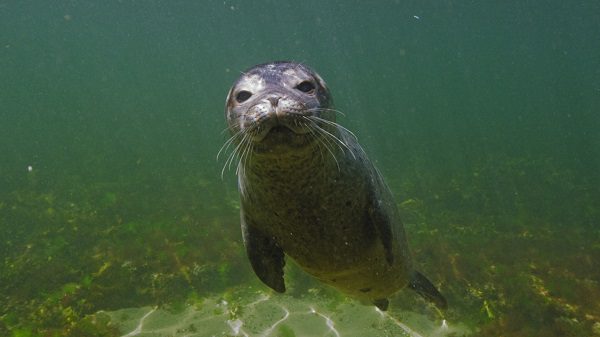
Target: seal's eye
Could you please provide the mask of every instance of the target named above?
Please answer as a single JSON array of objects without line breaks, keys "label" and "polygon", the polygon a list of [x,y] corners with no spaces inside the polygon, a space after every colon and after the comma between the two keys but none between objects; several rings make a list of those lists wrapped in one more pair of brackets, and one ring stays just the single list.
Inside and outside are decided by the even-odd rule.
[{"label": "seal's eye", "polygon": [[309,81],[304,81],[302,82],[296,86],[296,90],[297,89],[305,93],[310,94],[314,93],[315,89],[315,85],[311,82]]},{"label": "seal's eye", "polygon": [[253,94],[248,91],[243,90],[243,91],[238,92],[235,97],[235,98],[238,103],[242,103],[247,100],[252,96],[252,95]]}]

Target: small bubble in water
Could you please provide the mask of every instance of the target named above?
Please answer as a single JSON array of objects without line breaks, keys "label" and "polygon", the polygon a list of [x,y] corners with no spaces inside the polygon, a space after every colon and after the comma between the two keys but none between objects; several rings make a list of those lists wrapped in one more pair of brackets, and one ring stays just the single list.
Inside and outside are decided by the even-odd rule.
[{"label": "small bubble in water", "polygon": [[27,167],[28,172],[32,172],[33,168],[31,165]]}]

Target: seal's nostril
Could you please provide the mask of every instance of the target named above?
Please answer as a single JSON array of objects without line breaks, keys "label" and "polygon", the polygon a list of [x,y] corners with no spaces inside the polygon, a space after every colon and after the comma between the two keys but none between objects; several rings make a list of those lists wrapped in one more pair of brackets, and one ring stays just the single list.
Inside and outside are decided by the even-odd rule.
[{"label": "seal's nostril", "polygon": [[281,97],[277,96],[272,96],[274,97],[268,97],[267,100],[269,100],[274,108],[275,107],[278,105],[278,101],[279,101]]}]

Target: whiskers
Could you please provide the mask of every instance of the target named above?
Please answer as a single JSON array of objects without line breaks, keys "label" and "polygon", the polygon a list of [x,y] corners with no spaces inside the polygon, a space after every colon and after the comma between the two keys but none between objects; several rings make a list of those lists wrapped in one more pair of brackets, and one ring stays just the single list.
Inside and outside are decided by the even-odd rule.
[{"label": "whiskers", "polygon": [[[354,148],[347,143],[348,137],[356,139],[356,137],[351,131],[337,123],[314,115],[304,115],[296,114],[305,122],[304,125],[315,138],[317,139],[319,148],[321,151],[321,156],[323,156],[323,147],[334,160],[339,171],[340,168],[338,159],[335,152],[339,153],[338,150],[344,153],[348,152],[355,161],[357,158]],[[341,111],[332,109],[313,109],[309,112],[322,111],[333,111],[337,113],[343,114]],[[337,132],[333,131],[328,130],[337,130]]]},{"label": "whiskers", "polygon": [[228,139],[221,147],[217,154],[217,162],[219,159],[221,154],[227,152],[231,147],[233,149],[226,159],[221,172],[221,178],[224,178],[225,169],[231,170],[234,161],[238,158],[238,163],[236,169],[236,174],[239,177],[243,177],[245,173],[245,168],[248,162],[251,160],[254,146],[251,140],[253,134],[258,130],[257,126],[246,130],[239,130]]},{"label": "whiskers", "polygon": [[[358,143],[351,140],[356,140],[356,136],[348,129],[335,122],[316,115],[307,115],[303,113],[287,112],[294,117],[289,121],[296,128],[306,130],[304,137],[312,138],[317,147],[323,163],[328,155],[333,160],[339,172],[340,169],[340,158],[351,158],[355,160],[362,155],[362,149]],[[233,127],[238,130],[231,137],[226,140],[217,153],[217,160],[229,152],[223,165],[221,172],[221,177],[223,180],[226,169],[229,171],[237,159],[236,173],[240,181],[245,179],[246,168],[251,164],[252,159],[255,154],[255,143],[253,139],[260,131],[260,124],[254,124],[253,126],[243,129],[235,125]],[[341,111],[323,108],[318,108],[307,111],[313,113],[330,111],[344,115]]]},{"label": "whiskers", "polygon": [[340,115],[346,117],[345,113],[339,110],[330,108],[311,108],[313,109],[308,109],[305,111],[312,112],[332,112]]}]

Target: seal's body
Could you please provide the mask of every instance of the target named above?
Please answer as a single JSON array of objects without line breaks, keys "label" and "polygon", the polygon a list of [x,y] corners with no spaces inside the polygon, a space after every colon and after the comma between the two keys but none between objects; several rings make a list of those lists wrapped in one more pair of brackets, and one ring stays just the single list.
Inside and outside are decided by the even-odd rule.
[{"label": "seal's body", "polygon": [[408,285],[442,309],[446,307],[445,299],[425,277],[414,270],[397,208],[390,191],[352,133],[335,122],[335,116],[329,91],[320,76],[305,66],[290,62],[276,62],[255,66],[242,75],[231,89],[227,99],[226,116],[232,137],[226,144],[235,146],[232,156],[237,154],[240,159],[237,171],[241,202],[241,219],[244,241],[249,259],[256,274],[266,285],[279,292],[285,292],[283,276],[284,254],[292,258],[307,272],[322,281],[364,302],[372,303],[382,310],[387,310],[389,296]]}]

